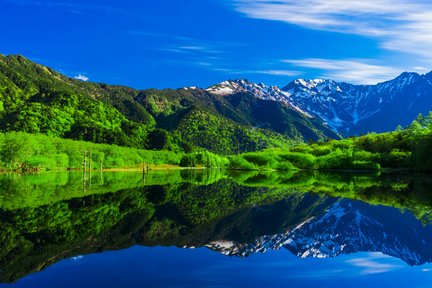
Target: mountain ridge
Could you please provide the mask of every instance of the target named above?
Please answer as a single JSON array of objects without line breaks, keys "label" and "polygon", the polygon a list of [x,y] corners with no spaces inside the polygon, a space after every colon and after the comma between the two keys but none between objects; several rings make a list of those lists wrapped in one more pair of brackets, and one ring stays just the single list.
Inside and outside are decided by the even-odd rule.
[{"label": "mountain ridge", "polygon": [[[160,90],[156,89],[138,90],[124,86],[80,81],[61,74],[50,68],[33,62],[22,56],[10,55],[0,57],[0,81],[3,124],[0,130],[50,134],[65,138],[149,149],[194,150],[202,148],[215,152],[232,154],[274,147],[286,147],[295,143],[339,138],[343,136],[355,136],[371,132],[385,132],[394,130],[398,125],[407,126],[419,113],[426,114],[432,109],[432,72],[423,75],[413,72],[404,72],[394,79],[373,85],[357,85],[325,79],[295,79],[282,88],[249,81],[245,79],[224,81],[206,88],[190,87]],[[156,136],[165,135],[156,146],[150,145]],[[215,143],[201,144],[205,137],[216,139]],[[217,130],[221,130],[224,138],[218,141]],[[236,145],[240,141],[247,141],[247,145]],[[198,115],[200,120],[194,119],[192,115]],[[203,126],[199,122],[209,124]]]},{"label": "mountain ridge", "polygon": [[50,68],[33,62],[20,55],[0,56],[0,132],[19,131],[30,133],[40,133],[65,138],[140,148],[162,150],[162,149],[188,152],[205,149],[222,154],[233,154],[277,147],[288,147],[301,142],[340,138],[338,134],[331,130],[319,120],[308,117],[283,103],[264,103],[249,93],[240,93],[237,98],[229,98],[218,96],[201,89],[157,89],[137,90],[129,87],[82,81],[68,77]]},{"label": "mountain ridge", "polygon": [[253,83],[247,80],[230,80],[208,87],[206,90],[212,93],[225,96],[243,91],[253,94],[260,99],[277,101],[287,104],[305,115],[320,119],[335,131],[346,136],[351,136],[373,132],[385,132],[393,130],[399,125],[407,126],[419,113],[426,114],[432,109],[432,72],[425,74],[419,74],[415,72],[403,72],[396,78],[373,85],[356,85],[344,82],[338,82],[328,79],[318,79],[308,80],[300,78],[292,81],[282,88]]}]

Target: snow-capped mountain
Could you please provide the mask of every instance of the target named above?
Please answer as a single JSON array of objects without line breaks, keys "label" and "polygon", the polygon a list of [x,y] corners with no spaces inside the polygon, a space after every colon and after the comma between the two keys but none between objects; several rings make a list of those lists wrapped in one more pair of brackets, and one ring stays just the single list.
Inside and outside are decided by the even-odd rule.
[{"label": "snow-capped mountain", "polygon": [[420,75],[416,73],[409,73],[405,72],[395,79],[375,85],[354,85],[346,83],[340,83],[330,80],[296,80],[281,89],[290,94],[293,103],[310,114],[320,118],[336,131],[347,134],[358,134],[371,131],[380,132],[394,130],[398,124],[407,125],[420,113],[428,113],[432,108],[432,90],[431,75]]},{"label": "snow-capped mountain", "polygon": [[398,77],[392,80],[374,85],[354,85],[343,82],[339,83],[332,80],[316,79],[312,80],[298,79],[293,81],[281,89],[275,86],[267,86],[263,84],[257,84],[244,80],[234,80],[226,81],[208,88],[207,91],[214,94],[225,96],[241,92],[250,93],[261,99],[283,102],[299,111],[323,121],[335,131],[348,135],[355,135],[370,132],[381,132],[394,130],[399,125],[407,126],[419,113],[426,114],[432,110],[432,72],[426,75],[404,72]]},{"label": "snow-capped mountain", "polygon": [[291,99],[300,107],[311,114],[321,119],[336,131],[343,132],[349,131],[351,127],[356,125],[360,119],[367,118],[375,112],[369,110],[363,111],[359,111],[359,102],[364,93],[370,89],[364,85],[360,91],[355,91],[354,85],[343,83],[338,83],[334,81],[321,79],[309,80],[299,79],[290,83],[282,89],[289,94]]},{"label": "snow-capped mountain", "polygon": [[432,252],[430,248],[432,244],[432,225],[423,226],[412,214],[407,212],[403,213],[396,209],[390,207],[376,206],[371,206],[360,201],[342,200],[337,202],[322,216],[312,217],[281,234],[264,236],[257,239],[252,243],[247,244],[221,240],[210,243],[206,246],[225,255],[245,257],[258,252],[264,252],[270,249],[276,250],[284,247],[299,257],[305,258],[310,257],[325,258],[337,256],[342,253],[347,254],[358,252],[380,252],[401,259],[411,265],[420,265],[432,261]]},{"label": "snow-capped mountain", "polygon": [[305,111],[299,108],[292,100],[289,93],[282,91],[279,87],[275,86],[268,86],[262,83],[258,84],[244,79],[239,80],[228,80],[212,86],[206,89],[206,91],[216,95],[223,96],[232,95],[238,93],[250,93],[254,95],[257,99],[276,101],[284,103],[290,107],[307,116],[312,117]]},{"label": "snow-capped mountain", "polygon": [[262,83],[258,84],[249,81],[245,79],[240,80],[231,80],[225,81],[210,87],[206,89],[208,92],[219,95],[224,96],[244,92],[249,92],[254,94],[258,98],[266,100],[285,101],[289,100],[289,94],[281,90],[276,86],[268,86]]}]

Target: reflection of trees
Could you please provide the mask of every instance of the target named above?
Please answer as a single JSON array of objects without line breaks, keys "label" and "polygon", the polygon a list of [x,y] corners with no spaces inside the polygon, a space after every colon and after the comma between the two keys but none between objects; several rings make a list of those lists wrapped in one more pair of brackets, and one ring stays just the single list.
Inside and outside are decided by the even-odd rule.
[{"label": "reflection of trees", "polygon": [[0,184],[5,193],[1,193],[3,207],[0,211],[0,255],[0,281],[11,281],[65,258],[80,254],[126,247],[136,244],[154,245],[199,246],[218,239],[250,240],[263,235],[278,233],[314,215],[325,213],[326,208],[341,197],[410,210],[423,222],[429,222],[432,203],[432,197],[429,192],[432,185],[432,180],[422,176],[315,173],[280,173],[235,172],[229,176],[214,170],[191,172],[179,171],[146,174],[145,182],[141,173],[104,173],[102,182],[98,173],[94,177],[92,187],[83,196],[80,173],[47,174],[22,176],[12,175],[0,177]]}]

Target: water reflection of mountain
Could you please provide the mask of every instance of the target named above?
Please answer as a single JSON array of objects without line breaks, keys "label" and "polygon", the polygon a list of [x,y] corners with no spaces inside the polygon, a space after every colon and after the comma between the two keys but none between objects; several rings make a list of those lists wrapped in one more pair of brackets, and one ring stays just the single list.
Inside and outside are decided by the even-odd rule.
[{"label": "water reflection of mountain", "polygon": [[209,248],[224,254],[232,256],[247,256],[259,252],[264,252],[270,249],[286,248],[296,255],[303,258],[310,257],[325,258],[337,256],[342,253],[348,254],[358,252],[380,252],[400,259],[411,265],[420,265],[432,261],[432,225],[424,225],[420,222],[409,212],[404,213],[391,207],[374,206],[358,201],[353,201],[344,199],[335,203],[323,214],[317,217],[312,216],[304,221],[296,223],[284,233],[262,236],[247,244],[240,242],[220,240],[206,244]]},{"label": "water reflection of mountain", "polygon": [[[156,245],[186,247],[208,246],[224,254],[244,256],[267,249],[276,249],[283,246],[299,256],[331,257],[343,253],[351,253],[359,251],[379,251],[402,259],[410,264],[415,265],[430,261],[431,228],[422,224],[429,221],[432,200],[428,192],[429,182],[427,178],[400,176],[313,174],[267,174],[211,175],[207,172],[193,175],[178,172],[168,176],[148,176],[144,182],[139,175],[124,175],[119,184],[118,174],[114,180],[106,179],[98,184],[94,182],[91,190],[80,191],[80,178],[61,176],[59,182],[38,178],[0,179],[8,188],[2,196],[0,215],[0,282],[14,281],[32,272],[41,270],[57,261],[77,255],[126,248],[136,244],[150,246]],[[392,207],[372,206],[366,203],[387,205]],[[50,198],[43,193],[44,189],[49,192]],[[353,201],[348,199],[360,199],[365,202]],[[401,213],[401,208],[412,212]]]}]

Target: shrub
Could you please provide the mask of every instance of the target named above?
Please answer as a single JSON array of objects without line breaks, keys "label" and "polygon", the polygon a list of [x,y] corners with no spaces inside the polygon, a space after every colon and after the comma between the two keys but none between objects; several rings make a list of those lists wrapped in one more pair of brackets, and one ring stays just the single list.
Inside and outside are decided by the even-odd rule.
[{"label": "shrub", "polygon": [[287,161],[294,165],[296,167],[300,169],[314,169],[316,165],[316,160],[314,156],[309,154],[305,154],[296,152],[285,152],[287,153],[279,154],[279,158],[283,161]]},{"label": "shrub", "polygon": [[271,154],[267,152],[263,152],[259,153],[248,153],[243,155],[244,159],[249,162],[252,163],[261,168],[268,168],[272,169],[276,168],[278,164],[275,158],[274,159],[274,154]]},{"label": "shrub", "polygon": [[351,161],[351,156],[349,153],[340,151],[341,150],[336,150],[336,151],[329,154],[325,156],[319,157],[317,160],[317,165],[319,169],[346,169],[350,167]]},{"label": "shrub", "polygon": [[229,164],[229,169],[240,170],[258,170],[258,168],[253,164],[249,162],[241,156],[234,156],[236,157],[229,158],[230,163]]}]

